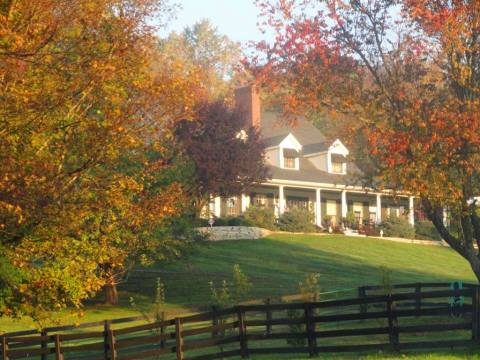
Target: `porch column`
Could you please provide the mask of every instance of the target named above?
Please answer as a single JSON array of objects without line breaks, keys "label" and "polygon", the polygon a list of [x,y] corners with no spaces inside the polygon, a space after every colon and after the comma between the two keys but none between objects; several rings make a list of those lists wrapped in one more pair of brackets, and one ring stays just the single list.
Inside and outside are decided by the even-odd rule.
[{"label": "porch column", "polygon": [[279,185],[279,216],[281,216],[285,211],[285,200],[284,191],[284,187],[283,185]]},{"label": "porch column", "polygon": [[317,226],[322,227],[322,223],[321,204],[321,189],[316,189],[316,194],[315,211],[316,219],[315,217],[315,222]]},{"label": "porch column", "polygon": [[221,197],[215,197],[214,202],[214,214],[217,218],[221,217]]},{"label": "porch column", "polygon": [[414,207],[414,198],[415,197],[411,196],[409,198],[409,210],[408,219],[411,226],[414,226],[415,224]]},{"label": "porch column", "polygon": [[381,194],[377,194],[376,197],[376,223],[378,224],[382,222],[382,218],[381,203]]},{"label": "porch column", "polygon": [[443,207],[442,212],[442,221],[444,226],[447,227],[448,225],[448,212],[446,207]]},{"label": "porch column", "polygon": [[246,195],[247,194],[242,194],[241,197],[241,213],[244,213],[250,205],[250,196]]},{"label": "porch column", "polygon": [[346,190],[343,190],[341,194],[341,210],[342,218],[346,218],[348,210],[347,205],[347,196],[346,198],[347,193]]},{"label": "porch column", "polygon": [[210,200],[208,206],[208,214],[209,218],[212,218],[214,216],[215,212],[215,205],[214,198],[210,196]]}]

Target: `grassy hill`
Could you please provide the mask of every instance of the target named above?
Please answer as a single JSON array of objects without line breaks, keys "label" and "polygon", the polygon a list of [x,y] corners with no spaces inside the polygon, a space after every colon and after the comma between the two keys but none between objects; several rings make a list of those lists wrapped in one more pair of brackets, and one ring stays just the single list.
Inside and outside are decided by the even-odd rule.
[{"label": "grassy hill", "polygon": [[233,264],[238,264],[254,285],[250,298],[255,299],[298,293],[298,283],[309,273],[320,273],[322,291],[328,292],[342,289],[347,294],[359,286],[367,284],[379,284],[381,277],[381,268],[385,267],[391,270],[394,283],[459,280],[476,281],[467,262],[449,248],[398,243],[378,239],[335,235],[328,236],[275,234],[265,239],[255,240],[212,242],[199,246],[188,256],[177,262],[144,270],[153,272],[135,272],[122,288],[130,296],[153,296],[155,277],[160,276],[165,284],[167,301],[185,307],[195,307],[211,303],[208,282],[213,281],[218,284],[224,279],[231,280]]},{"label": "grassy hill", "polygon": [[[249,297],[255,299],[298,293],[298,283],[309,273],[320,273],[322,291],[326,292],[342,290],[337,296],[352,296],[356,287],[367,284],[378,284],[381,277],[381,267],[386,267],[392,270],[394,283],[412,282],[465,280],[474,282],[475,278],[467,262],[449,248],[398,243],[376,239],[336,235],[320,236],[275,234],[265,239],[253,240],[211,242],[195,246],[185,258],[168,264],[156,264],[152,267],[139,269],[130,276],[126,283],[120,286],[121,305],[113,307],[107,307],[96,302],[87,304],[85,317],[79,320],[65,314],[61,314],[61,323],[79,322],[138,315],[138,311],[130,307],[128,299],[133,296],[139,308],[145,311],[150,311],[154,295],[156,278],[160,276],[166,287],[166,310],[172,315],[181,312],[190,312],[210,304],[210,292],[208,282],[213,280],[218,286],[223,279],[231,280],[233,264],[239,264],[243,272],[248,275],[254,287]],[[31,327],[33,323],[28,319],[13,321],[9,319],[0,319],[0,330],[9,331]]]}]

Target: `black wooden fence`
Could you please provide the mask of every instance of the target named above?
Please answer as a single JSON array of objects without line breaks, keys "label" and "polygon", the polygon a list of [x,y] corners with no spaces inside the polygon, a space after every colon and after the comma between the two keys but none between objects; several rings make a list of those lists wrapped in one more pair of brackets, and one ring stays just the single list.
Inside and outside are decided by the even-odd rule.
[{"label": "black wooden fence", "polygon": [[[419,291],[408,291],[385,295],[368,295],[369,288],[358,298],[311,302],[242,305],[154,323],[117,328],[114,321],[102,322],[103,328],[93,331],[83,332],[63,333],[51,328],[39,334],[15,333],[6,334],[1,337],[1,349],[2,359],[75,359],[110,360],[163,359],[194,360],[234,357],[246,357],[257,354],[276,354],[303,353],[312,356],[327,352],[360,352],[374,350],[399,351],[409,349],[425,349],[473,346],[480,343],[480,287],[470,286],[456,290],[429,290],[436,287],[422,284]],[[450,300],[461,297],[463,301],[458,305]]]}]

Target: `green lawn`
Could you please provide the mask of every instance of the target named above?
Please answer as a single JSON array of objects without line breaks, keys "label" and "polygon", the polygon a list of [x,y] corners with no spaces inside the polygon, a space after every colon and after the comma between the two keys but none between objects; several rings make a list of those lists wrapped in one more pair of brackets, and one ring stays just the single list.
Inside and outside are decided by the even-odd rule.
[{"label": "green lawn", "polygon": [[[130,307],[128,298],[133,297],[140,308],[145,311],[150,310],[155,289],[155,279],[159,275],[166,286],[166,311],[172,315],[185,311],[189,312],[204,308],[210,303],[209,281],[220,283],[222,279],[231,279],[233,264],[239,264],[255,286],[249,298],[256,299],[298,293],[298,282],[302,280],[307,273],[316,272],[321,274],[322,291],[353,289],[361,285],[379,283],[382,265],[393,271],[393,281],[397,283],[421,281],[448,281],[455,280],[476,281],[467,262],[450,249],[430,246],[405,244],[376,239],[336,235],[320,236],[274,234],[268,238],[260,240],[252,240],[211,242],[196,246],[185,259],[167,264],[158,264],[146,269],[148,273],[141,272],[133,273],[125,284],[120,285],[121,304],[112,308],[93,302],[87,305],[85,318],[79,319],[63,313],[60,318],[62,323],[83,322],[137,315],[138,311]],[[15,321],[10,319],[0,319],[0,331],[10,331],[32,327],[30,319]],[[350,296],[356,292],[351,290],[337,295]]]},{"label": "green lawn", "polygon": [[[59,323],[75,323],[139,315],[139,311],[130,306],[128,299],[133,296],[139,309],[147,313],[151,310],[156,278],[160,276],[166,287],[166,310],[169,316],[205,309],[211,302],[208,281],[214,281],[218,286],[223,279],[231,280],[233,264],[239,264],[243,272],[247,274],[254,286],[249,299],[260,299],[298,293],[298,283],[309,273],[320,273],[322,292],[329,292],[323,297],[355,297],[357,286],[380,283],[382,266],[391,269],[394,283],[461,280],[474,282],[475,278],[467,263],[453,251],[447,248],[398,243],[377,239],[335,235],[319,236],[276,234],[261,240],[252,240],[213,242],[197,245],[181,260],[167,264],[159,264],[134,272],[120,288],[121,305],[111,307],[104,306],[97,301],[91,301],[86,307],[85,316],[79,319],[65,312],[56,317]],[[479,359],[478,349],[453,351],[435,351],[424,353],[385,354],[381,353],[361,355],[357,354],[323,355],[318,358],[345,360],[361,359],[365,360],[396,359],[429,360]],[[0,331],[11,331],[33,327],[29,318],[18,321],[0,318]],[[252,360],[271,360],[275,359],[306,360],[306,356],[251,356]]]},{"label": "green lawn", "polygon": [[[450,281],[459,279],[474,282],[475,278],[467,262],[448,248],[398,243],[377,239],[336,235],[328,236],[276,234],[262,240],[252,240],[213,242],[200,246],[183,260],[155,268],[162,273],[135,273],[122,288],[132,296],[153,296],[155,277],[160,276],[166,285],[166,295],[168,302],[186,307],[194,307],[210,303],[209,280],[220,284],[222,279],[231,279],[233,264],[239,264],[255,286],[250,298],[257,299],[288,294],[298,293],[298,282],[302,280],[306,274],[313,272],[320,273],[322,291],[354,289],[364,284],[378,284],[381,278],[381,268],[386,267],[392,270],[394,283],[424,281]],[[345,291],[345,296],[355,293]]]},{"label": "green lawn", "polygon": [[[383,353],[362,355],[356,354],[349,354],[345,355],[341,354],[336,355],[332,354],[320,355],[314,359],[356,360],[401,360],[399,359],[413,360],[480,360],[479,349],[467,349],[469,350],[447,351],[430,351],[427,353],[413,353],[391,354],[385,354]],[[270,357],[251,357],[250,360],[306,360],[312,358],[306,357],[295,357],[290,356],[284,357],[277,355]]]}]

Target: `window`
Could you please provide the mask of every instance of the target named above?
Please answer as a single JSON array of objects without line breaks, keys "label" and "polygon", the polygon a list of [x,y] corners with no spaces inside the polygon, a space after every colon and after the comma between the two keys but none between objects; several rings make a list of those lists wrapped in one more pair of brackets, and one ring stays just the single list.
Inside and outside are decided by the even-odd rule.
[{"label": "window", "polygon": [[231,197],[227,199],[226,204],[227,212],[227,216],[237,216],[238,202],[236,197]]},{"label": "window", "polygon": [[258,206],[263,207],[267,206],[267,196],[264,194],[256,194],[254,198],[254,205]]},{"label": "window", "polygon": [[335,173],[343,173],[343,163],[339,162],[332,162],[332,172]]},{"label": "window", "polygon": [[294,157],[284,156],[284,168],[291,169],[296,169],[296,158]]},{"label": "window", "polygon": [[327,200],[326,203],[326,214],[328,219],[329,217],[329,221],[326,221],[328,227],[329,226],[335,227],[337,224],[337,202],[334,200]]},{"label": "window", "polygon": [[298,208],[305,209],[309,209],[309,200],[308,198],[298,197],[287,197],[286,203],[287,207],[287,209]]}]

